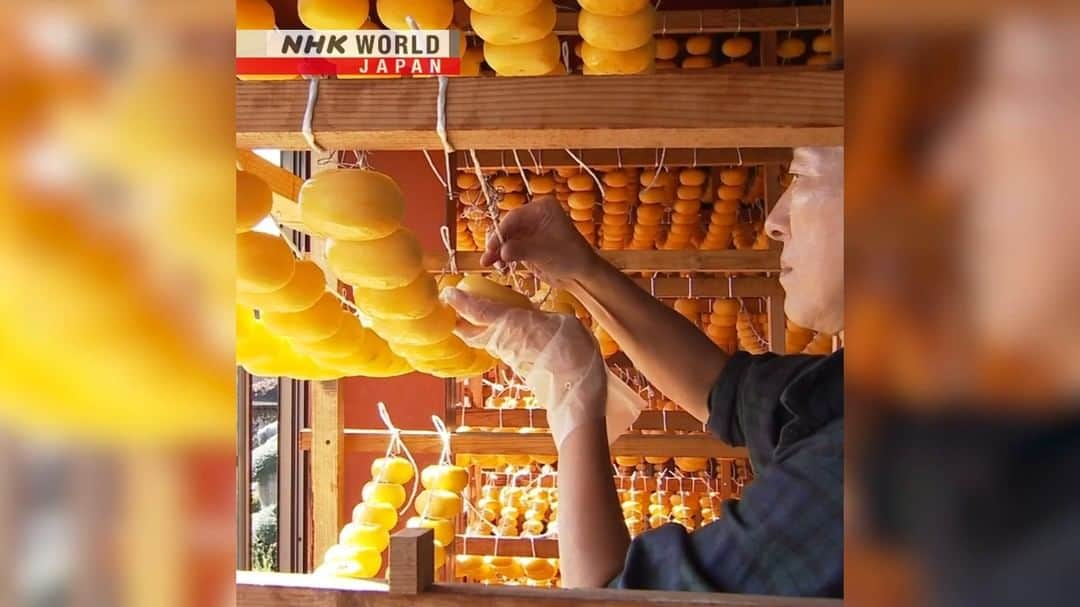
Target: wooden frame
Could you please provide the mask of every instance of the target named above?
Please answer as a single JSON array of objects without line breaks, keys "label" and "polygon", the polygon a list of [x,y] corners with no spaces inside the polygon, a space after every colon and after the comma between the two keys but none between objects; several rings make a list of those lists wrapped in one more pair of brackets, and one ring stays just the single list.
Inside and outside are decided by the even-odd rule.
[{"label": "wooden frame", "polygon": [[[744,150],[735,148],[666,148],[663,153],[663,164],[667,166],[689,166],[758,165],[790,162],[792,155],[791,148],[748,148]],[[517,160],[527,172],[538,167],[549,169],[581,166],[566,150],[544,149],[531,152],[518,151],[516,162],[512,150],[477,150],[477,159],[482,170],[504,170],[511,173],[518,173]],[[654,167],[660,164],[660,150],[633,149],[592,149],[572,150],[573,154],[591,168],[608,169],[619,167]],[[454,157],[459,159],[459,171],[473,171],[471,156],[463,152],[455,152]]]},{"label": "wooden frame", "polygon": [[[612,455],[648,456],[661,454],[673,456],[697,456],[735,458],[749,457],[746,449],[729,445],[708,434],[658,435],[625,434],[617,439],[611,448]],[[547,433],[492,432],[472,431],[455,433],[452,440],[454,454],[491,454],[524,453],[542,455],[558,454],[551,436]],[[384,449],[388,438],[387,430],[344,429],[341,444],[342,452],[370,452]],[[406,431],[401,431],[401,438],[413,454],[437,454],[441,452],[442,444],[438,434],[432,431]],[[325,452],[325,448],[316,437],[321,434],[311,430],[301,430],[299,449]],[[323,499],[323,512],[331,512],[332,501],[338,497]],[[329,481],[325,480],[318,486],[329,487]],[[337,529],[331,539],[336,540]],[[338,517],[342,513],[339,506]]]},{"label": "wooden frame", "polygon": [[[498,409],[454,407],[452,423],[456,426],[481,427],[504,427],[517,428],[524,427],[547,428],[546,410],[542,409],[512,409],[502,410]],[[632,430],[639,430],[683,432],[707,432],[704,424],[685,411],[669,411],[647,410],[642,412],[632,426]]]},{"label": "wooden frame", "polygon": [[[763,68],[749,70],[702,70],[615,77],[489,78],[451,79],[446,99],[446,124],[451,144],[459,148],[485,149],[654,147],[710,147],[771,148],[807,145],[843,145],[843,73],[813,68]],[[443,149],[435,130],[437,89],[436,78],[385,80],[322,80],[312,122],[317,142],[330,149]],[[310,89],[307,81],[237,82],[236,143],[241,148],[308,149],[301,127]]]},{"label": "wooden frame", "polygon": [[[652,250],[599,250],[599,255],[615,267],[625,272],[775,272],[780,271],[779,250],[718,250],[710,251],[693,249],[668,251]],[[457,251],[455,255],[456,268],[461,272],[493,272],[492,268],[480,265],[481,252]],[[446,266],[447,254],[441,251],[427,256],[424,264],[429,271],[439,272]]]},{"label": "wooden frame", "polygon": [[430,562],[423,557],[433,552],[432,531],[424,529],[399,532],[391,538],[389,583],[372,580],[350,580],[297,575],[237,572],[235,604],[239,607],[293,607],[300,605],[311,607],[440,607],[474,604],[508,607],[650,607],[707,605],[714,607],[839,607],[844,603],[837,599],[774,597],[752,595],[600,589],[563,590],[558,592],[542,589],[489,586],[473,584],[435,584]]}]

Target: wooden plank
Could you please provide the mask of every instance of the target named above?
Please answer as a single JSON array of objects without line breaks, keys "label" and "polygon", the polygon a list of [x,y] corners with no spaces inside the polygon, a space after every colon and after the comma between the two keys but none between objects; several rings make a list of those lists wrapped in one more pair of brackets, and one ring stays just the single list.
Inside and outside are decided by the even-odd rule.
[{"label": "wooden plank", "polygon": [[237,151],[237,164],[241,170],[254,174],[267,183],[272,191],[294,203],[298,201],[299,192],[304,180],[287,170],[272,163],[250,150],[241,149]]},{"label": "wooden plank", "polygon": [[832,0],[831,4],[830,19],[830,30],[833,39],[832,62],[835,65],[843,65],[844,41],[844,4],[843,0]]},{"label": "wooden plank", "polygon": [[720,278],[694,278],[692,288],[688,278],[672,277],[663,277],[652,281],[647,278],[634,278],[635,283],[658,298],[706,297],[712,298],[741,297],[766,297],[783,294],[783,290],[776,278],[758,277]]},{"label": "wooden plank", "polygon": [[[780,270],[779,250],[722,250],[706,251],[693,249],[668,251],[648,250],[598,250],[600,256],[619,269],[625,272],[774,272]],[[492,268],[481,266],[480,261],[483,252],[459,251],[456,255],[456,265],[460,272],[491,272]],[[447,254],[442,250],[427,255],[424,261],[426,269],[431,272],[441,272],[446,263]]]},{"label": "wooden plank", "polygon": [[[744,150],[729,148],[708,148],[695,150],[691,148],[666,148],[663,157],[663,165],[673,167],[694,165],[703,166],[721,166],[738,164],[741,156],[744,165],[790,162],[792,155],[791,148],[748,148]],[[655,167],[660,159],[659,150],[639,149],[585,149],[571,151],[592,169],[607,169],[619,167]],[[564,150],[548,150],[534,150],[531,155],[523,150],[518,150],[518,159],[527,171],[535,171],[538,166],[545,169],[575,167],[580,165]],[[476,157],[482,170],[503,170],[513,173],[518,172],[512,150],[479,150]],[[460,158],[459,170],[472,171],[471,159],[464,152],[458,152],[454,155]]]},{"label": "wooden plank", "polygon": [[394,594],[415,595],[425,591],[434,584],[434,532],[430,529],[416,529],[406,528],[395,533],[391,538],[389,549],[389,592]]},{"label": "wooden plank", "polygon": [[273,203],[271,214],[277,222],[281,225],[295,229],[303,229],[303,224],[300,218],[298,202],[299,190],[303,183],[303,179],[286,170],[271,163],[250,150],[237,150],[237,164],[242,170],[255,174],[268,184],[273,194]]},{"label": "wooden plank", "polygon": [[[655,33],[692,34],[701,33],[771,31],[783,30],[802,29],[826,29],[830,21],[830,11],[827,5],[817,6],[800,6],[797,19],[793,7],[779,7],[735,9],[675,10],[662,10],[657,13]],[[557,17],[555,32],[561,35],[577,35],[578,12],[560,12]]]},{"label": "wooden plank", "polygon": [[[803,68],[763,68],[751,70],[678,71],[619,77],[463,78],[451,80],[445,106],[450,143],[462,149],[719,147],[770,148],[810,145],[843,145],[843,72]],[[442,149],[435,131],[437,81],[433,79],[327,80],[322,82],[312,124],[319,142],[330,149]],[[309,94],[306,80],[266,82],[242,81],[236,87],[236,144],[242,148],[307,149],[301,126]]]},{"label": "wooden plank", "polygon": [[312,515],[314,523],[314,549],[316,558],[320,559],[327,549],[337,542],[339,532],[345,521],[344,488],[344,457],[345,451],[343,394],[337,380],[327,381],[313,381],[309,383],[312,428],[307,431],[311,452]]},{"label": "wooden plank", "polygon": [[426,592],[418,596],[388,593],[386,585],[374,581],[345,579],[295,574],[256,572],[236,572],[236,606],[241,607],[459,607],[463,605],[482,607],[669,607],[682,606],[739,607],[842,607],[842,600],[730,594],[601,589],[565,589],[554,591],[548,589],[476,584],[435,584]]},{"label": "wooden plank", "polygon": [[[466,408],[456,407],[455,412],[455,421],[458,426],[465,425],[469,427],[525,427],[548,428],[545,409],[509,409],[505,410],[478,408]],[[669,411],[647,410],[642,412],[632,426],[633,430],[663,430],[683,432],[703,432],[703,426],[701,422],[685,411]]]},{"label": "wooden plank", "polygon": [[523,557],[558,558],[558,540],[554,538],[540,538],[500,537],[497,544],[494,537],[480,536],[458,535],[456,544],[459,554],[491,555],[500,556]]},{"label": "wooden plank", "polygon": [[768,331],[770,346],[770,351],[779,354],[786,354],[786,316],[784,310],[785,300],[785,296],[773,296],[768,299],[768,320],[769,324]]},{"label": "wooden plank", "polygon": [[[649,456],[662,454],[671,456],[748,457],[745,448],[728,445],[708,434],[658,435],[625,434],[617,439],[611,449],[612,455]],[[453,434],[452,451],[457,454],[504,454],[525,453],[541,455],[557,455],[550,433],[492,432],[464,432]],[[384,449],[389,436],[385,430],[344,429],[344,448],[346,452],[366,452]],[[437,454],[441,452],[441,440],[434,431],[401,431],[402,439],[413,454]],[[313,444],[312,431],[301,430],[300,449],[310,449]]]},{"label": "wooden plank", "polygon": [[776,51],[777,49],[777,35],[776,31],[768,31],[760,33],[760,62],[761,66],[776,66],[778,63]]}]

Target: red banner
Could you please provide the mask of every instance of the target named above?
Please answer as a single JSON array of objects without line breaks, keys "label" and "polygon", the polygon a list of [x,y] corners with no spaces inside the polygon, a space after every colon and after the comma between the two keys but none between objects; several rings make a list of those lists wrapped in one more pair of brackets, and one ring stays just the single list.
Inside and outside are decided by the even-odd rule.
[{"label": "red banner", "polygon": [[375,76],[398,75],[404,76],[417,75],[456,75],[460,73],[460,58],[400,58],[331,59],[307,57],[269,57],[265,58],[245,57],[236,59],[236,73],[240,75],[340,75]]}]

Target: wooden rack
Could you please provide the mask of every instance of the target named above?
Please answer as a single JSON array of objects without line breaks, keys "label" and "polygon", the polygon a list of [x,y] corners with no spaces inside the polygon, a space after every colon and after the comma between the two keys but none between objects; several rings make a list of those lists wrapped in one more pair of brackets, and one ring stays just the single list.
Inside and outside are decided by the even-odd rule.
[{"label": "wooden rack", "polygon": [[[454,421],[456,425],[466,425],[470,427],[525,427],[548,428],[546,413],[543,409],[528,410],[524,409],[511,409],[503,410],[495,409],[454,407]],[[705,432],[704,424],[685,411],[666,411],[648,410],[642,412],[633,425],[632,430],[663,430],[683,432]]]},{"label": "wooden rack", "polygon": [[[827,5],[814,6],[734,9],[674,10],[662,10],[657,13],[655,33],[676,35],[705,33],[768,32],[799,30],[829,30],[832,23],[831,8]],[[559,12],[554,31],[561,36],[578,35],[577,24],[579,15],[575,12]]]},{"label": "wooden rack", "polygon": [[600,589],[552,591],[532,588],[487,586],[474,584],[435,584],[433,570],[433,531],[408,529],[393,535],[389,551],[390,573],[388,582],[323,578],[292,574],[238,572],[236,582],[236,606],[241,607],[294,607],[299,605],[349,607],[445,607],[470,604],[510,607],[658,607],[675,606],[748,607],[842,607],[843,601],[834,599],[815,599],[724,594]]},{"label": "wooden rack", "polygon": [[[816,68],[757,68],[750,70],[702,70],[602,78],[575,76],[544,78],[458,78],[450,81],[446,98],[446,125],[451,144],[460,149],[597,148],[723,147],[766,148],[843,144],[843,73]],[[317,141],[326,148],[346,150],[443,149],[435,130],[437,89],[436,78],[384,80],[326,80],[321,83],[312,125]],[[236,145],[242,148],[309,149],[301,127],[310,91],[307,81],[237,82],[236,101]]]},{"label": "wooden rack", "polygon": [[[666,148],[663,153],[663,164],[670,166],[705,166],[782,164],[790,162],[792,155],[791,148],[708,148],[704,149],[682,148]],[[574,155],[591,168],[607,169],[619,167],[655,167],[661,162],[660,150],[632,149],[594,149],[572,150]],[[565,150],[545,149],[529,153],[519,150],[517,156],[524,169],[531,170],[538,166],[548,169],[557,168],[578,167],[579,163]],[[482,170],[503,170],[513,173],[517,172],[517,164],[512,151],[479,150],[476,157]],[[461,152],[455,152],[458,171],[473,171],[471,155]]]},{"label": "wooden rack", "polygon": [[[652,455],[728,457],[749,457],[745,448],[730,446],[707,434],[669,435],[655,435],[625,434],[617,439],[610,449],[613,455],[643,456]],[[540,455],[553,455],[557,454],[551,435],[547,433],[493,432],[470,432],[454,433],[451,444],[455,454],[491,454],[524,453]],[[345,452],[373,452],[385,449],[389,436],[386,430],[344,429],[342,436],[342,446]],[[442,444],[438,434],[432,431],[401,431],[401,438],[413,454],[437,454],[441,452]],[[305,450],[312,449],[314,429],[303,429],[300,434],[300,449]]]}]

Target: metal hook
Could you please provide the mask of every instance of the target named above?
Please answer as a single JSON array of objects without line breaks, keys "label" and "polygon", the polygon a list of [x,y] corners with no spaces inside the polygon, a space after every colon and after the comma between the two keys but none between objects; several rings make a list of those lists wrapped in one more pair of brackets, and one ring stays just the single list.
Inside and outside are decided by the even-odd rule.
[{"label": "metal hook", "polygon": [[661,25],[661,37],[666,36],[667,31],[666,30],[667,12],[662,12]]},{"label": "metal hook", "polygon": [[696,168],[698,161],[698,151],[696,147],[692,149],[692,167]]},{"label": "metal hook", "polygon": [[692,273],[688,275],[688,293],[687,298],[694,298],[694,290],[693,292],[694,278]]},{"label": "metal hook", "polygon": [[733,276],[730,274],[728,274],[728,298],[734,298],[733,289]]},{"label": "metal hook", "polygon": [[738,160],[738,166],[743,166],[743,157],[741,153],[741,147],[736,147]]},{"label": "metal hook", "polygon": [[699,25],[698,34],[702,34],[704,29],[704,10],[700,10],[702,11],[699,11]]},{"label": "metal hook", "polygon": [[623,162],[621,154],[621,148],[616,148],[617,160],[619,170],[623,169]]},{"label": "metal hook", "polygon": [[655,282],[656,284],[657,273],[654,272],[650,278],[650,293],[652,297],[656,298],[656,289]]},{"label": "metal hook", "polygon": [[741,29],[742,25],[741,20],[741,8],[737,9],[736,8],[737,16],[737,28],[736,33],[737,35],[741,34]]}]

